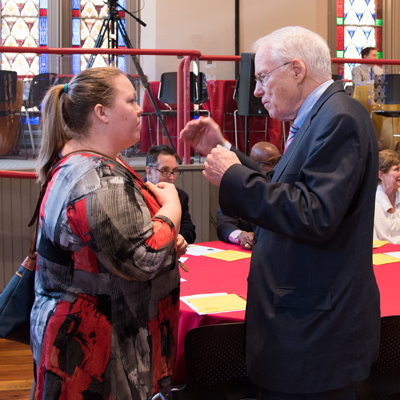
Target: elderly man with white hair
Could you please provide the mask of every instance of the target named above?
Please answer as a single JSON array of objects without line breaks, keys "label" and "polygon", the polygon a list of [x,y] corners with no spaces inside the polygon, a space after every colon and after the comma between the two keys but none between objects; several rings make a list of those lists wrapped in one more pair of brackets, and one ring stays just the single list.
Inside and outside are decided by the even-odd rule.
[{"label": "elderly man with white hair", "polygon": [[259,97],[272,118],[293,122],[284,154],[274,170],[265,175],[259,172],[257,163],[234,149],[223,137],[217,124],[209,118],[189,122],[181,133],[181,137],[199,151],[208,155],[204,167],[204,176],[219,188],[219,202],[223,213],[241,218],[256,225],[248,284],[246,319],[246,360],[249,377],[258,386],[259,399],[325,400],[332,399],[355,399],[356,384],[369,376],[370,367],[377,357],[380,337],[380,300],[372,264],[372,245],[376,180],[378,169],[378,149],[376,135],[367,111],[360,103],[345,94],[342,83],[332,81],[329,47],[319,35],[300,27],[286,27],[273,32],[255,42],[255,96]]}]

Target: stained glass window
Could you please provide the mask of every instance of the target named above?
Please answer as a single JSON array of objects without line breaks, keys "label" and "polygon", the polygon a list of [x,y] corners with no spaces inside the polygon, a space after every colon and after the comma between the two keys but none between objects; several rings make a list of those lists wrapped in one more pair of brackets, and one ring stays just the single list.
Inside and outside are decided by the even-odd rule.
[{"label": "stained glass window", "polygon": [[[378,58],[382,58],[382,0],[337,0],[337,58],[361,58],[361,52],[364,47],[377,47]],[[339,71],[339,75],[344,79],[351,79],[351,72],[355,64],[344,64],[344,71]]]},{"label": "stained glass window", "polygon": [[[72,21],[72,47],[94,48],[105,18],[109,15],[109,9],[107,4],[102,0],[72,0],[72,7],[73,16]],[[73,58],[73,73],[75,74],[86,68],[91,55],[75,55]],[[108,66],[110,62],[108,55],[98,55],[94,57],[93,67]],[[118,57],[118,62],[112,61],[121,69],[125,71],[125,56]],[[99,48],[109,48],[108,37],[106,32]],[[125,43],[119,31],[118,36],[118,43],[115,45],[119,48],[125,48]],[[125,12],[118,9],[118,16],[125,27]],[[125,0],[118,0],[119,5],[125,8]]]},{"label": "stained glass window", "polygon": [[[47,12],[48,0],[1,0],[1,44],[5,46],[19,46],[30,47],[47,46]],[[35,75],[41,72],[47,72],[47,55],[38,56],[36,53],[2,53],[1,58],[1,69],[16,71],[18,75]]]}]

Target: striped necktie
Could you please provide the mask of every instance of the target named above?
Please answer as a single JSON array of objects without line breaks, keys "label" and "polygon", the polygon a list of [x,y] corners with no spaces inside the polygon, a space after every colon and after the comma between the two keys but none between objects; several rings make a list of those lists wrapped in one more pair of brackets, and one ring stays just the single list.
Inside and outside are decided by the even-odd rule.
[{"label": "striped necktie", "polygon": [[286,143],[284,152],[285,152],[290,144],[294,138],[296,134],[299,129],[300,128],[293,124],[292,124],[289,131],[290,131],[288,138]]}]

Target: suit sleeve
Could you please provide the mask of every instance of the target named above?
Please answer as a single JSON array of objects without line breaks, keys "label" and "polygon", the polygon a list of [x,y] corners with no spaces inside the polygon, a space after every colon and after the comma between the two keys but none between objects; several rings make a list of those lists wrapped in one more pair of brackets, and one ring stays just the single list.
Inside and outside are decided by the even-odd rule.
[{"label": "suit sleeve", "polygon": [[217,214],[217,232],[218,238],[222,241],[229,243],[229,235],[234,231],[238,229],[239,229],[239,222],[237,218],[231,217],[226,215],[222,213],[221,209],[219,207]]},{"label": "suit sleeve", "polygon": [[[261,174],[241,165],[233,165],[227,170],[222,179],[219,194],[220,204],[222,212],[228,215],[236,215],[261,227],[279,234],[287,235],[298,241],[309,244],[317,244],[326,242],[334,235],[340,223],[350,207],[357,207],[357,190],[361,187],[366,163],[376,161],[368,159],[371,155],[368,150],[371,146],[371,128],[370,121],[366,112],[357,108],[364,107],[360,104],[348,111],[340,101],[333,101],[323,115],[313,121],[289,160],[287,155],[279,162],[287,162],[284,170],[277,183],[271,183]],[[331,107],[337,111],[333,113]]]},{"label": "suit sleeve", "polygon": [[177,188],[179,198],[181,202],[182,212],[180,232],[179,232],[185,239],[188,244],[194,243],[196,238],[195,226],[192,221],[189,211],[189,198],[187,194],[181,189]]},{"label": "suit sleeve", "polygon": [[[255,171],[260,171],[259,166],[253,159],[240,151],[233,147],[230,149],[237,155],[242,165],[246,166],[246,167]],[[268,182],[271,181],[272,178],[274,174],[275,168],[274,169],[268,172],[263,172]]]}]

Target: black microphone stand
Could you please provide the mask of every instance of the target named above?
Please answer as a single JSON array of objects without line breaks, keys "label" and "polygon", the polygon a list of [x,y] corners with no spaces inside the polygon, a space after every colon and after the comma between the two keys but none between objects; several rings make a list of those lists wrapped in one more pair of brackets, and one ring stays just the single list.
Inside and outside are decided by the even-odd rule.
[{"label": "black microphone stand", "polygon": [[[118,35],[121,34],[124,40],[126,47],[133,50],[133,47],[121,19],[119,18],[117,7],[119,7],[126,12],[139,23],[146,27],[145,23],[118,4],[118,0],[107,0],[109,9],[108,16],[104,18],[100,31],[95,43],[94,48],[100,48],[106,34],[107,32],[108,44],[108,48],[118,48]],[[167,137],[170,146],[176,154],[177,152],[169,134],[167,127],[151,92],[147,78],[142,69],[139,61],[136,55],[131,55],[131,58],[135,66],[141,82],[148,95],[154,109],[154,111]],[[95,55],[92,54],[87,64],[87,68],[91,68],[93,66]],[[115,56],[113,55],[109,55],[109,63],[112,63]],[[177,163],[182,165],[182,162],[178,156]]]}]

